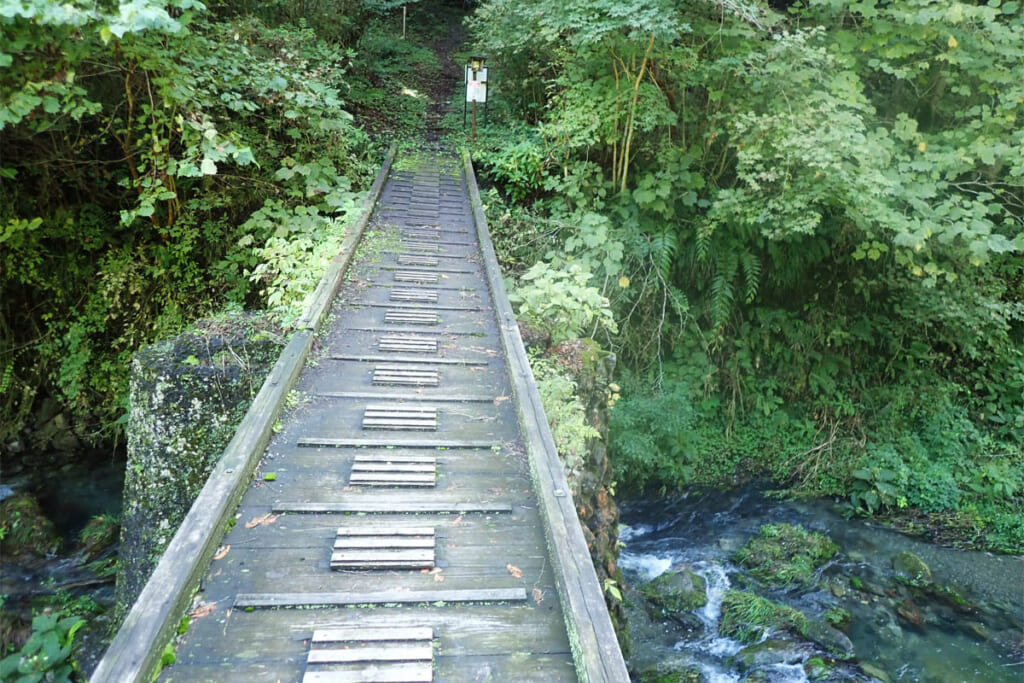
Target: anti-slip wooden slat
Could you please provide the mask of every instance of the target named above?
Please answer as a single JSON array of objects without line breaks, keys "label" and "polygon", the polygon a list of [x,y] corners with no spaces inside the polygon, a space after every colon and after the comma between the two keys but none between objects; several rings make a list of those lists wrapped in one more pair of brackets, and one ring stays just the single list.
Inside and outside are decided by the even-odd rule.
[{"label": "anti-slip wooden slat", "polygon": [[412,271],[397,271],[392,275],[395,282],[416,283],[437,283],[439,280],[439,275],[436,273],[420,273]]},{"label": "anti-slip wooden slat", "polygon": [[432,473],[413,473],[353,472],[350,476],[350,485],[357,486],[402,487],[431,487],[436,486],[436,475]]},{"label": "anti-slip wooden slat", "polygon": [[302,683],[427,683],[433,680],[433,631],[429,628],[373,628],[369,629],[323,629],[314,631],[307,657],[307,664]]},{"label": "anti-slip wooden slat", "polygon": [[325,607],[351,605],[426,604],[439,602],[448,603],[495,603],[525,602],[527,598],[526,589],[522,587],[507,588],[416,590],[389,590],[373,592],[261,593],[255,594],[239,593],[233,603],[235,608]]},{"label": "anti-slip wooden slat", "polygon": [[378,348],[380,351],[411,352],[417,352],[436,353],[438,349],[438,340],[421,337],[409,337],[383,336],[378,339]]},{"label": "anti-slip wooden slat", "polygon": [[439,292],[436,290],[428,290],[406,289],[393,288],[389,297],[391,301],[403,301],[437,303],[439,299]]},{"label": "anti-slip wooden slat", "polygon": [[435,386],[439,386],[440,375],[438,370],[411,369],[403,367],[389,368],[378,365],[373,369],[372,382],[375,385]]},{"label": "anti-slip wooden slat", "polygon": [[430,242],[404,239],[402,242],[402,246],[409,251],[425,253],[439,253],[440,249],[440,245],[435,242]]},{"label": "anti-slip wooden slat", "polygon": [[427,568],[433,568],[435,560],[435,531],[433,527],[388,529],[378,528],[369,533],[367,529],[356,527],[340,527],[337,532],[330,563],[332,569]]},{"label": "anti-slip wooden slat", "polygon": [[402,310],[388,310],[385,314],[385,323],[408,323],[432,325],[440,323],[440,319],[437,313]]},{"label": "anti-slip wooden slat", "polygon": [[362,423],[363,429],[408,430],[414,430],[435,431],[438,426],[438,411],[436,407],[395,404],[390,405],[378,404],[365,407]]},{"label": "anti-slip wooden slat", "polygon": [[478,513],[491,514],[512,512],[512,507],[510,503],[490,502],[434,501],[430,502],[400,502],[349,501],[349,502],[310,503],[306,502],[287,502],[275,503],[272,507],[272,513],[323,514],[457,514]]},{"label": "anti-slip wooden slat", "polygon": [[398,256],[397,261],[399,265],[418,266],[435,266],[439,265],[439,260],[437,257],[410,255],[404,254]]},{"label": "anti-slip wooden slat", "polygon": [[411,627],[407,628],[359,628],[321,629],[315,630],[311,642],[315,644],[326,643],[357,642],[428,640],[433,639],[433,630],[428,627]]}]

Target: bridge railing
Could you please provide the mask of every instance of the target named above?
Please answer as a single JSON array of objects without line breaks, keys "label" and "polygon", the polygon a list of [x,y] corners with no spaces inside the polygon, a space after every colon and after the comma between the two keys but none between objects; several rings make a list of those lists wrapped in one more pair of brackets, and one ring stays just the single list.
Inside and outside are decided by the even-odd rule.
[{"label": "bridge railing", "polygon": [[549,549],[579,680],[591,683],[627,683],[629,677],[605,601],[580,524],[562,463],[559,457],[506,292],[487,224],[471,160],[465,154],[464,165],[475,219],[480,237],[487,277],[493,296],[499,328],[519,411],[518,415],[528,453]]},{"label": "bridge railing", "polygon": [[322,323],[362,236],[390,169],[395,153],[392,146],[366,198],[363,211],[355,224],[347,233],[339,255],[334,258],[297,325],[297,329],[267,377],[235,433],[91,677],[89,683],[149,683],[159,668],[164,648],[170,643],[195,591],[217,548],[272,434],[272,427],[299,375],[311,348],[314,335]]}]

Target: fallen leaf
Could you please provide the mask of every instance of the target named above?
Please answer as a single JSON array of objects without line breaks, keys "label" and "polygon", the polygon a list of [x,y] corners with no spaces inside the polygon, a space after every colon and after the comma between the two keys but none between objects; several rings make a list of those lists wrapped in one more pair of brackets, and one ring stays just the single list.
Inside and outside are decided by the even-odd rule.
[{"label": "fallen leaf", "polygon": [[216,606],[216,602],[205,602],[199,604],[191,611],[189,616],[193,619],[199,619],[207,616],[215,610]]},{"label": "fallen leaf", "polygon": [[493,404],[497,406],[501,404],[501,403],[510,399],[510,397],[506,395],[502,396],[499,396],[494,399],[493,400]]},{"label": "fallen leaf", "polygon": [[255,518],[245,524],[246,529],[251,529],[257,526],[274,524],[273,523],[277,520],[279,516],[268,513]]},{"label": "fallen leaf", "polygon": [[444,582],[445,578],[442,574],[439,573],[434,575],[434,581],[440,583],[440,582]]},{"label": "fallen leaf", "polygon": [[230,545],[225,545],[220,548],[213,557],[213,560],[219,560],[225,557],[229,553],[230,549]]},{"label": "fallen leaf", "polygon": [[506,568],[511,575],[516,578],[522,578],[522,570],[519,568],[511,564],[507,564]]},{"label": "fallen leaf", "polygon": [[535,604],[540,605],[544,598],[544,592],[538,588],[534,588],[532,591],[532,596]]},{"label": "fallen leaf", "polygon": [[460,524],[463,519],[463,515],[459,514],[452,522],[453,525]]}]

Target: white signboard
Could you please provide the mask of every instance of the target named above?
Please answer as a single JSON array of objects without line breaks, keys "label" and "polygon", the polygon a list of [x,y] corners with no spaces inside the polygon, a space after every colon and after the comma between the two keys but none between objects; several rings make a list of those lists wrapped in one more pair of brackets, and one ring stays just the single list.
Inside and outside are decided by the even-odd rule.
[{"label": "white signboard", "polygon": [[467,86],[466,95],[466,102],[486,102],[487,98],[487,68],[485,67],[477,71],[473,71],[468,65],[466,68],[466,82]]}]

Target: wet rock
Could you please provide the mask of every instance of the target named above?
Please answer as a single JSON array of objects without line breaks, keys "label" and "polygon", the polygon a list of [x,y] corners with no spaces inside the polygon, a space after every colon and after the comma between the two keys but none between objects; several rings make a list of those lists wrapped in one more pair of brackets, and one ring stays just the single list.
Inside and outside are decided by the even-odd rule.
[{"label": "wet rock", "polygon": [[860,662],[859,665],[862,672],[872,680],[880,681],[883,683],[891,683],[891,678],[885,670],[873,664],[865,662]]},{"label": "wet rock", "polygon": [[892,561],[892,566],[898,579],[913,586],[924,586],[932,583],[932,572],[928,565],[918,556],[908,551],[904,551],[895,556]]},{"label": "wet rock", "polygon": [[829,589],[833,596],[837,598],[843,598],[847,594],[847,590],[842,584],[833,582],[829,584]]},{"label": "wet rock", "polygon": [[899,643],[903,641],[904,637],[902,629],[899,625],[895,616],[889,609],[879,606],[873,614],[873,620],[880,640],[893,643]]},{"label": "wet rock", "polygon": [[925,625],[925,617],[920,609],[913,601],[908,598],[899,603],[896,608],[897,615],[905,622],[919,629],[923,629]]},{"label": "wet rock", "polygon": [[639,677],[640,683],[704,683],[705,679],[698,667],[682,664],[674,664],[670,662],[664,662],[655,667],[651,667],[640,672]]},{"label": "wet rock", "polygon": [[665,613],[671,615],[681,612],[688,612],[699,608],[707,604],[706,583],[704,578],[687,568],[666,572],[644,585],[640,589],[642,595]]},{"label": "wet rock", "polygon": [[733,665],[741,672],[776,664],[792,664],[802,661],[806,655],[805,650],[792,641],[781,639],[769,639],[762,642],[747,646],[740,650],[733,658]]},{"label": "wet rock", "polygon": [[829,679],[832,673],[832,668],[821,657],[812,657],[803,664],[804,672],[808,679],[812,681],[825,680]]},{"label": "wet rock", "polygon": [[823,622],[817,621],[808,621],[800,632],[808,640],[820,646],[830,653],[842,659],[848,659],[854,655],[854,646],[851,640],[841,631]]},{"label": "wet rock", "polygon": [[969,636],[977,640],[984,641],[989,639],[990,634],[986,626],[980,622],[972,621],[961,623],[961,630]]},{"label": "wet rock", "polygon": [[10,558],[42,558],[57,551],[60,545],[60,539],[52,522],[44,516],[36,499],[30,494],[23,492],[14,494],[0,501],[0,542],[0,555]]},{"label": "wet rock", "polygon": [[977,613],[978,609],[965,595],[963,590],[958,587],[951,584],[934,584],[931,588],[931,594],[941,602],[951,607],[958,612],[962,614],[973,614]]}]

